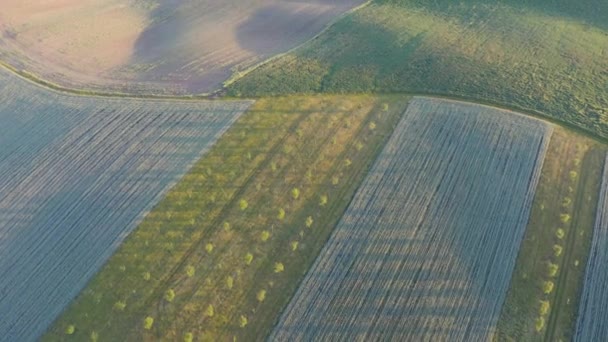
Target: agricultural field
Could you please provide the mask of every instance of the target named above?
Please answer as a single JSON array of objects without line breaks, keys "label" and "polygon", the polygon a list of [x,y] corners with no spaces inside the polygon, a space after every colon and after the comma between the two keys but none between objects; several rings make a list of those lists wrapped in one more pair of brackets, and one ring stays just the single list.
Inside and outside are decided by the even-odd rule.
[{"label": "agricultural field", "polygon": [[447,95],[469,100],[498,104],[523,111],[534,111],[603,137],[608,137],[608,23],[608,2],[601,0],[572,0],[538,1],[510,0],[503,1],[475,0],[454,1],[450,0],[425,1],[421,0],[373,0],[371,4],[344,17],[318,37],[299,48],[252,71],[228,86],[228,94],[235,96],[259,96],[298,93],[356,93],[367,92],[384,93],[405,92],[419,94]]},{"label": "agricultural field", "polygon": [[40,336],[111,255],[126,236],[163,195],[242,113],[251,105],[251,101],[208,102],[146,101],[122,99],[104,99],[65,95],[42,89],[0,68],[0,341],[30,341]]},{"label": "agricultural field", "polygon": [[341,217],[358,187],[403,114],[409,99],[402,96],[297,96],[281,98],[260,99],[221,137],[217,143],[166,196],[148,215],[44,336],[43,341],[121,340],[134,341],[241,341],[260,340],[266,337]]},{"label": "agricultural field", "polygon": [[72,0],[50,1],[28,0],[3,0],[0,9],[0,60],[31,78],[40,78],[50,85],[92,92],[114,92],[141,95],[175,95],[208,93],[219,88],[230,76],[274,55],[288,50],[314,36],[336,17],[363,2],[363,0],[338,0],[291,1],[285,0],[222,1],[206,0],[193,1],[181,0]]},{"label": "agricultural field", "polygon": [[608,273],[606,269],[606,265],[608,261],[608,239],[608,227],[606,215],[608,211],[608,201],[606,197],[606,192],[608,189],[608,157],[604,166],[601,192],[598,204],[598,210],[590,255],[586,267],[585,280],[575,332],[573,341],[599,341],[608,336],[608,328],[606,324],[608,321],[608,292],[606,289],[606,284],[608,280]]},{"label": "agricultural field", "polygon": [[607,147],[588,138],[576,134],[556,126],[547,152],[528,226],[520,251],[505,304],[499,322],[495,341],[572,341],[579,306],[579,302],[586,275],[585,266],[591,245],[604,163]]},{"label": "agricultural field", "polygon": [[521,241],[528,221],[534,194],[552,132],[552,125],[510,112],[452,101],[423,98],[414,98],[335,230],[284,312],[270,337],[272,341],[365,340],[435,341],[442,340],[485,341],[492,336],[507,292]]}]

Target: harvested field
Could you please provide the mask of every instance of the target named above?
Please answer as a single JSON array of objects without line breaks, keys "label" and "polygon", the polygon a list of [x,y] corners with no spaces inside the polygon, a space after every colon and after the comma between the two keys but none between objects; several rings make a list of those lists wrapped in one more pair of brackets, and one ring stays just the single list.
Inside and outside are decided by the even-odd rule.
[{"label": "harvested field", "polygon": [[430,340],[488,340],[494,330],[509,284],[519,247],[528,219],[535,189],[552,128],[543,122],[492,108],[442,100],[417,98],[412,101],[394,133],[352,201],[347,211],[280,319],[270,340],[295,341],[328,340]]},{"label": "harvested field", "polygon": [[0,12],[0,58],[18,69],[22,69],[64,87],[101,91],[114,91],[138,94],[188,94],[209,92],[216,89],[235,72],[243,70],[275,54],[286,51],[310,38],[317,33],[335,17],[364,1],[360,0],[326,0],[304,1],[279,0],[229,1],[196,1],[174,0],[170,1],[64,0],[52,3],[30,0],[4,0]]},{"label": "harvested field", "polygon": [[2,69],[0,75],[0,273],[0,341],[31,341],[38,337],[98,270],[126,236],[162,196],[241,114],[252,103],[248,101],[230,102],[196,102],[145,101],[122,99],[102,99],[64,95],[47,91],[18,78]]},{"label": "harvested field", "polygon": [[608,282],[608,270],[606,266],[608,262],[608,200],[607,196],[608,184],[608,157],[604,165],[603,178],[595,225],[591,250],[588,260],[585,273],[585,280],[574,337],[573,341],[600,341],[605,339],[608,334],[608,327],[606,323],[608,320],[608,291],[606,285]]}]

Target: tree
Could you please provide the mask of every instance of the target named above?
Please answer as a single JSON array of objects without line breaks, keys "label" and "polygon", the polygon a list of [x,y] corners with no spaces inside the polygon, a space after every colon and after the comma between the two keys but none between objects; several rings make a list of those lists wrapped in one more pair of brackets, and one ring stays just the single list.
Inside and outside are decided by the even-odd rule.
[{"label": "tree", "polygon": [[226,279],[226,286],[228,289],[232,289],[234,284],[234,278],[232,276],[228,276]]},{"label": "tree", "polygon": [[292,197],[295,201],[296,200],[299,198],[300,194],[300,190],[297,188],[293,188],[291,192]]},{"label": "tree", "polygon": [[265,300],[266,296],[266,290],[263,290],[263,289],[259,291],[258,292],[256,296],[257,301],[258,299],[258,302],[263,302]]},{"label": "tree", "polygon": [[284,265],[282,263],[278,262],[274,264],[274,272],[276,273],[280,273],[284,271]]},{"label": "tree", "polygon": [[165,292],[165,296],[164,297],[167,302],[171,302],[173,301],[175,297],[175,293],[173,289],[169,289]]},{"label": "tree", "polygon": [[561,245],[556,244],[554,245],[553,246],[554,255],[557,257],[558,257],[562,254],[563,250],[563,247]]},{"label": "tree", "polygon": [[325,206],[328,202],[328,196],[326,195],[321,195],[319,201],[319,205],[321,206]]},{"label": "tree", "polygon": [[549,277],[554,277],[557,275],[559,268],[559,267],[557,264],[549,263],[548,268],[548,273]]},{"label": "tree", "polygon": [[239,319],[239,324],[240,328],[243,328],[247,326],[248,322],[247,316],[241,315]]},{"label": "tree", "polygon": [[246,210],[248,207],[248,202],[246,200],[242,199],[239,202],[239,206],[242,211]]},{"label": "tree", "polygon": [[282,208],[280,208],[278,213],[277,217],[279,220],[283,220],[285,217],[286,213],[284,209]]},{"label": "tree", "polygon": [[308,216],[305,222],[306,227],[308,228],[312,227],[312,226],[314,222],[313,218],[310,216]]},{"label": "tree", "polygon": [[298,247],[299,243],[298,241],[293,241],[290,243],[292,251],[296,251]]},{"label": "tree", "polygon": [[193,334],[190,332],[188,332],[184,334],[184,342],[192,342],[193,340]]},{"label": "tree", "polygon": [[543,284],[543,291],[545,294],[549,294],[553,291],[554,287],[554,283],[551,281],[545,281]]},{"label": "tree", "polygon": [[214,246],[212,243],[207,243],[205,247],[205,249],[209,254],[213,252]]},{"label": "tree", "polygon": [[70,335],[74,334],[75,330],[75,326],[71,324],[66,327],[65,334]]},{"label": "tree", "polygon": [[150,272],[144,272],[142,276],[145,281],[149,281],[151,277],[151,276]]},{"label": "tree", "polygon": [[556,232],[556,237],[559,239],[563,239],[565,235],[565,231],[563,229],[559,228]]},{"label": "tree", "polygon": [[193,277],[195,274],[195,269],[192,265],[188,265],[186,268],[186,273],[188,277]]},{"label": "tree", "polygon": [[253,260],[254,257],[252,253],[247,253],[245,256],[245,261],[246,265],[250,265]]},{"label": "tree", "polygon": [[550,302],[548,301],[542,301],[541,299],[540,303],[539,314],[542,316],[544,316],[548,314],[550,309]]},{"label": "tree", "polygon": [[126,308],[126,302],[124,301],[118,301],[114,303],[113,307],[115,310],[122,311]]},{"label": "tree", "polygon": [[92,331],[90,335],[90,338],[92,342],[97,342],[99,338],[99,336],[97,332],[96,331]]},{"label": "tree", "polygon": [[151,317],[149,316],[144,319],[144,329],[146,330],[150,330],[152,328],[154,321],[155,320]]},{"label": "tree", "polygon": [[376,129],[376,123],[372,121],[371,123],[370,121],[368,128],[369,126],[370,131],[371,129],[372,131]]},{"label": "tree", "polygon": [[535,322],[535,328],[536,332],[540,332],[543,330],[545,325],[545,321],[543,317],[538,317]]},{"label": "tree", "polygon": [[206,317],[213,317],[215,313],[215,311],[213,305],[209,304],[207,307],[207,308],[204,313]]},{"label": "tree", "polygon": [[260,238],[262,242],[266,242],[270,237],[271,236],[270,232],[265,230],[261,232]]},{"label": "tree", "polygon": [[560,221],[565,224],[566,223],[567,223],[571,220],[571,216],[569,214],[563,213],[561,214],[560,215]]}]

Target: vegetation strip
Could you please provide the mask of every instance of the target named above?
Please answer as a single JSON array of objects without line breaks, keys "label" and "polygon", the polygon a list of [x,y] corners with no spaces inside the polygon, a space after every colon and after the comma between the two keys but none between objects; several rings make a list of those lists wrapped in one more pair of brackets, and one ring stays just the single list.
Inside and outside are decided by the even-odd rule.
[{"label": "vegetation strip", "polygon": [[486,107],[416,97],[410,104],[406,113],[317,260],[298,289],[271,336],[270,340],[443,340],[487,340],[493,331],[509,284],[510,275],[528,219],[533,195],[551,133],[550,125],[511,113],[501,113]]},{"label": "vegetation strip", "polygon": [[608,212],[608,200],[606,195],[608,188],[608,158],[607,156],[603,171],[603,177],[598,207],[593,236],[593,241],[589,258],[586,267],[585,278],[575,331],[573,341],[598,341],[604,339],[608,334],[608,327],[606,323],[608,320],[608,292],[606,289],[606,284],[608,280],[608,272],[605,265],[608,261],[608,225],[606,215]]},{"label": "vegetation strip", "polygon": [[507,298],[501,314],[495,339],[499,341],[524,340],[528,341],[541,340],[551,341],[560,340],[571,340],[578,307],[578,301],[583,284],[584,268],[590,246],[601,178],[601,171],[606,151],[606,146],[561,128],[556,127],[545,160],[530,219],[518,257]]},{"label": "vegetation strip", "polygon": [[215,146],[146,218],[75,301],[58,320],[43,340],[80,340],[94,336],[99,339],[158,340],[261,340],[268,334],[276,319],[341,216],[372,162],[404,111],[408,98],[398,97],[339,96],[335,97],[291,97],[260,100],[221,138]]}]

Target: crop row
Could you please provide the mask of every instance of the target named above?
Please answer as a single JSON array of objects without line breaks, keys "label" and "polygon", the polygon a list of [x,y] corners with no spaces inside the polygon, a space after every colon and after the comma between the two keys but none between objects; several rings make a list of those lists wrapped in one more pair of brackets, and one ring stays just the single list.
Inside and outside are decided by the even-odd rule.
[{"label": "crop row", "polygon": [[461,340],[487,340],[494,328],[504,300],[519,247],[528,219],[533,196],[551,131],[547,124],[508,112],[448,101],[417,98],[410,103],[407,111],[317,260],[286,309],[271,336],[271,340]]},{"label": "crop row", "polygon": [[0,341],[28,341],[39,337],[53,320],[78,293],[128,234],[174,182],[180,178],[189,168],[249,106],[251,102],[207,102],[191,103],[98,99],[61,95],[38,88],[0,70],[0,208],[0,325]]},{"label": "crop row", "polygon": [[608,327],[605,322],[608,322],[608,292],[605,287],[608,282],[608,271],[606,267],[608,259],[608,157],[607,156],[603,172],[603,179],[601,187],[592,244],[585,272],[585,280],[579,310],[574,337],[574,341],[597,341],[604,340],[608,334]]}]

